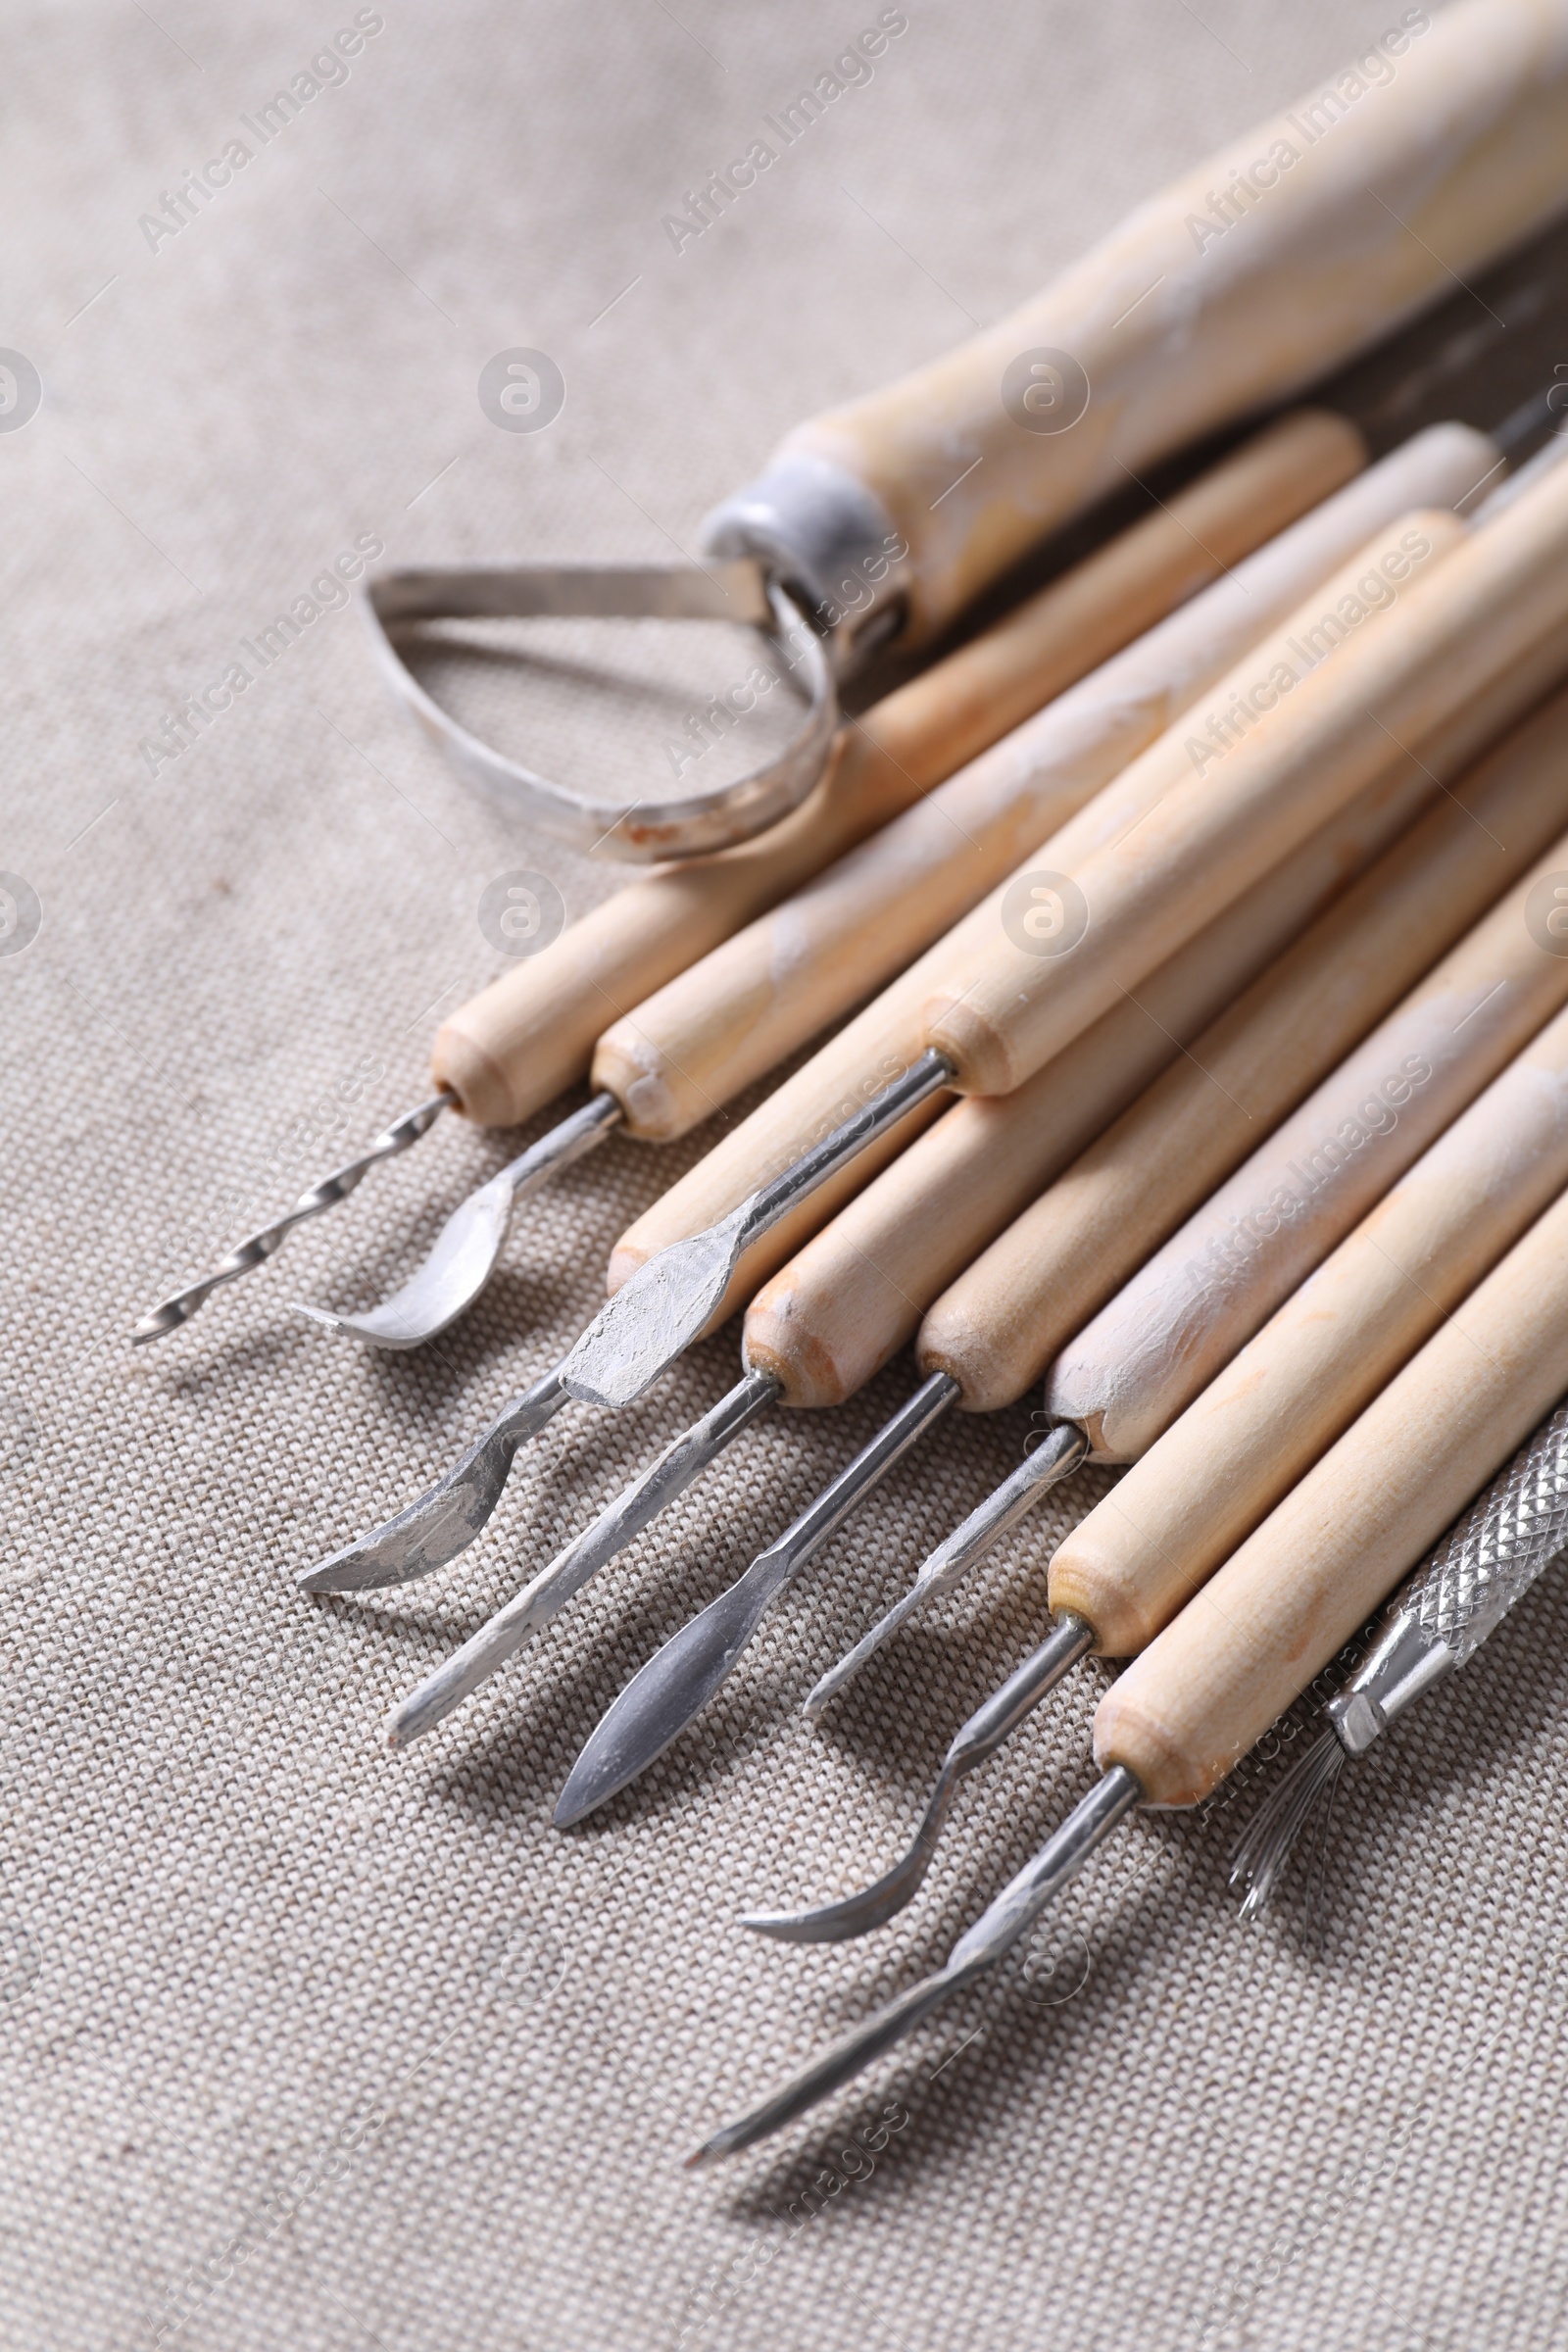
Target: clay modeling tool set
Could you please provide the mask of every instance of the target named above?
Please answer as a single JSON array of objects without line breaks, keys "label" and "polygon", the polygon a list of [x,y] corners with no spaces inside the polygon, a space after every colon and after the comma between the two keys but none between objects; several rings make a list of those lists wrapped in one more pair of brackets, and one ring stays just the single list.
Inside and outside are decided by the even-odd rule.
[{"label": "clay modeling tool set", "polygon": [[[381,673],[445,760],[532,833],[652,867],[461,1007],[435,1037],[429,1096],[135,1327],[135,1345],[165,1338],[442,1119],[514,1128],[584,1085],[587,1095],[449,1214],[422,1265],[368,1308],[302,1307],[316,1328],[380,1350],[419,1348],[472,1306],[498,1264],[516,1205],[612,1135],[666,1146],[825,1038],[618,1238],[601,1309],[420,1497],[300,1574],[307,1593],[359,1593],[420,1580],[456,1560],[497,1514],[517,1452],[567,1407],[613,1412],[646,1396],[691,1346],[741,1314],[741,1377],[392,1711],[393,1748],[431,1733],[773,1409],[835,1410],[912,1345],[912,1393],[734,1582],[646,1658],[583,1745],[555,1806],[566,1829],[626,1788],[708,1706],[779,1598],[872,1493],[956,1411],[998,1413],[1041,1388],[1044,1431],[806,1696],[812,1721],[858,1676],[858,1707],[878,1705],[873,1656],[999,1548],[1082,1463],[1128,1466],[1051,1554],[1030,1652],[956,1732],[908,1850],[861,1891],[743,1922],[778,1941],[835,1942],[881,1927],[917,1894],[964,1780],[1026,1723],[1087,1655],[1128,1660],[1095,1714],[1095,1785],[947,1957],[691,2161],[739,2151],[804,2114],[996,1964],[1132,1812],[1200,1804],[1398,1585],[1368,1656],[1240,1844],[1233,1879],[1255,1917],[1340,1770],[1478,1647],[1568,1542],[1568,464],[1553,372],[1568,297],[1568,0],[1462,0],[1397,37],[1398,70],[1322,136],[1289,111],[1161,192],[1036,299],[941,361],[797,429],[676,566],[523,564],[387,572],[367,583],[364,612]],[[433,702],[405,660],[419,623],[555,614],[747,623],[804,707],[789,742],[738,779],[629,805],[572,791],[482,743]],[[896,652],[927,665],[872,700],[879,660]]]}]

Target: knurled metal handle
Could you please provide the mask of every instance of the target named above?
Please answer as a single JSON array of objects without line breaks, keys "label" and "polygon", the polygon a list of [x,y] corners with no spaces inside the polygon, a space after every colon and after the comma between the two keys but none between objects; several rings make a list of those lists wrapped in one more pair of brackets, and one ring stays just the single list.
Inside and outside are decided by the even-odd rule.
[{"label": "knurled metal handle", "polygon": [[1391,1608],[1414,1615],[1428,1638],[1441,1641],[1451,1653],[1454,1666],[1463,1665],[1533,1584],[1568,1547],[1568,1406],[1566,1402],[1531,1437],[1410,1578]]}]

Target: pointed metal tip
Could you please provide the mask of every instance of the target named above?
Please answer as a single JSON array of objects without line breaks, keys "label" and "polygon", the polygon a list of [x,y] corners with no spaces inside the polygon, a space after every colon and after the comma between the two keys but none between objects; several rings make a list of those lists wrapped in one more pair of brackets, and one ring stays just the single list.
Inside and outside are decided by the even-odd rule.
[{"label": "pointed metal tip", "polygon": [[172,1311],[172,1302],[165,1302],[140,1318],[127,1337],[130,1347],[141,1347],[168,1336],[180,1327],[186,1318],[181,1314]]},{"label": "pointed metal tip", "polygon": [[607,1800],[612,1791],[606,1790],[604,1794],[573,1792],[572,1778],[568,1779],[553,1810],[552,1823],[559,1830],[569,1829],[585,1818]]},{"label": "pointed metal tip", "polygon": [[352,1336],[347,1332],[346,1319],[335,1313],[299,1300],[290,1300],[290,1309],[336,1336]]},{"label": "pointed metal tip", "polygon": [[808,1722],[813,1725],[818,1723],[839,1687],[839,1681],[835,1673],[826,1676],[808,1693],[801,1706],[801,1713]]},{"label": "pointed metal tip", "polygon": [[721,2143],[724,2135],[718,2134],[690,2153],[682,2159],[682,2169],[689,2171],[703,2168],[714,2162],[727,2151]]},{"label": "pointed metal tip", "polygon": [[811,1942],[830,1939],[810,1932],[811,1913],[757,1913],[739,1915],[736,1925],[750,1931],[783,1942]]}]

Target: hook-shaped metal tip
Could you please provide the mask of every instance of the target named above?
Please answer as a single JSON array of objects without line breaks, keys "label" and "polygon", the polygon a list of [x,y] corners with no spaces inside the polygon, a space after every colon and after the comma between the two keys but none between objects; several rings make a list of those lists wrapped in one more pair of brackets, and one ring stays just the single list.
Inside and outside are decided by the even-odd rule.
[{"label": "hook-shaped metal tip", "polygon": [[489,1428],[426,1493],[387,1522],[298,1575],[300,1589],[313,1593],[379,1589],[421,1579],[460,1554],[485,1527],[502,1494],[517,1452],[568,1402],[558,1366],[510,1402]]},{"label": "hook-shaped metal tip", "polygon": [[1126,1768],[1113,1765],[957,1943],[942,1969],[894,1998],[758,2109],[714,2134],[696,2151],[693,2161],[705,2163],[742,2150],[776,2132],[842,2085],[911,2030],[954,1992],[972,1982],[1018,1939],[1142,1794],[1138,1782]]},{"label": "hook-shaped metal tip", "polygon": [[961,1726],[949,1747],[925,1814],[910,1847],[895,1867],[860,1892],[831,1904],[803,1912],[744,1915],[739,1924],[784,1942],[822,1942],[846,1940],[884,1925],[909,1902],[928,1873],[940,1832],[960,1780],[995,1753],[1072,1666],[1095,1646],[1093,1630],[1079,1618],[1064,1614],[1059,1626]]}]

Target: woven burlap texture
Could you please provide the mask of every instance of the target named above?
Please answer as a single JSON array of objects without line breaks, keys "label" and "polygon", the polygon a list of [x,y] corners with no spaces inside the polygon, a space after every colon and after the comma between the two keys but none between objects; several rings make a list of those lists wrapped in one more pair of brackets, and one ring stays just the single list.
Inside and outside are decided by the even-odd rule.
[{"label": "woven burlap texture", "polygon": [[[928,1888],[889,1931],[841,1950],[776,1948],[738,1931],[736,1912],[847,1892],[899,1851],[954,1726],[1038,1636],[1050,1543],[1099,1490],[1086,1479],[884,1655],[813,1733],[799,1698],[1022,1448],[1029,1410],[951,1424],[861,1511],[767,1622],[722,1697],[642,1783],[569,1837],[548,1808],[588,1729],[630,1673],[910,1392],[907,1357],[841,1414],[767,1418],[498,1681],[415,1751],[384,1752],[382,1713],[735,1373],[731,1331],[619,1418],[574,1410],[525,1458],[482,1542],[437,1578],[359,1603],[305,1600],[293,1573],[409,1499],[590,1314],[613,1236],[717,1131],[663,1154],[614,1141],[527,1209],[481,1308],[423,1353],[371,1358],[306,1328],[291,1298],[365,1304],[413,1264],[447,1207],[518,1146],[448,1124],[159,1348],[127,1349],[136,1313],[418,1098],[438,1018],[500,966],[474,911],[496,874],[543,868],[576,912],[616,877],[507,827],[394,714],[352,613],[327,610],[265,670],[241,650],[359,538],[396,562],[672,555],[793,420],[924,360],[1015,303],[1163,179],[1365,44],[1396,11],[1163,0],[909,2],[906,29],[730,212],[677,253],[662,220],[876,18],[829,2],[388,0],[348,71],[262,142],[257,118],[356,12],[82,0],[8,14],[10,284],[1,336],[40,370],[43,408],[0,442],[5,491],[6,868],[38,894],[42,930],[0,963],[5,1034],[3,1633],[11,1822],[0,1910],[5,2082],[5,2342],[22,2348],[598,2352],[1182,2346],[1476,2347],[1563,2341],[1562,1710],[1568,1595],[1548,1588],[1341,1789],[1319,1914],[1305,1879],[1275,1921],[1244,1933],[1223,1886],[1231,1821],[1131,1821],[1021,1956],[788,2137],[723,2170],[683,2175],[678,2156],[945,1949],[1083,1788],[1099,1671],[1086,1669],[963,1794]],[[551,354],[567,399],[548,431],[497,431],[474,396],[480,368],[514,346]],[[141,224],[231,139],[252,157],[172,235]],[[239,662],[254,679],[184,750],[168,715]],[[582,762],[622,758],[608,693]],[[460,690],[510,710],[506,670]]]}]

